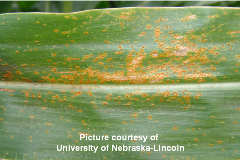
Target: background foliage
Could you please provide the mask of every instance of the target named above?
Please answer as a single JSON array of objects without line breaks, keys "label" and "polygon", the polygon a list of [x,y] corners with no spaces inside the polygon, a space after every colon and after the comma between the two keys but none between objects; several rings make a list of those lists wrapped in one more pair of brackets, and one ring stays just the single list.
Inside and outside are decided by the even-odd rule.
[{"label": "background foliage", "polygon": [[[240,155],[240,139],[239,128],[240,114],[239,51],[239,21],[236,20],[240,14],[239,9],[223,8],[201,8],[172,9],[166,8],[159,10],[149,8],[147,13],[145,8],[101,10],[86,12],[58,14],[38,14],[32,13],[2,14],[0,18],[0,38],[1,56],[0,107],[0,159],[162,159],[238,159]],[[72,66],[79,71],[73,76],[63,76],[67,83],[77,79],[81,72],[85,71],[90,73],[87,65],[93,65],[92,69],[105,70],[96,58],[103,57],[99,52],[105,51],[115,56],[110,62],[117,66],[119,61],[127,66],[127,62],[138,64],[139,57],[125,59],[124,54],[115,54],[122,49],[128,53],[132,50],[129,44],[133,42],[136,49],[145,48],[144,52],[151,54],[153,48],[142,46],[155,43],[157,48],[160,39],[165,41],[166,46],[174,46],[173,54],[164,49],[159,51],[170,56],[162,58],[169,63],[169,67],[176,73],[174,57],[182,54],[186,58],[193,58],[188,68],[179,68],[187,70],[186,75],[196,81],[196,77],[202,77],[209,83],[199,84],[189,81],[190,85],[183,84],[187,80],[181,79],[179,84],[175,85],[168,84],[166,79],[167,85],[120,85],[114,86],[109,83],[102,85],[83,85],[49,84],[49,82],[61,74],[73,75]],[[95,8],[104,8],[146,6],[238,6],[239,2],[123,2],[24,2],[0,2],[1,12],[68,12],[85,10]],[[56,152],[56,145],[87,145],[92,144],[98,146],[109,144],[120,145],[175,145],[180,144],[186,147],[184,152],[112,152],[98,152],[94,154],[90,152]],[[79,142],[79,133],[89,135],[149,135],[159,134],[159,140],[143,142],[139,141],[103,141],[95,142],[83,141]],[[175,35],[176,43],[183,39],[182,44],[193,46],[201,51],[202,57],[196,56],[195,50],[186,54],[186,47],[178,49],[171,38],[165,39],[168,34]],[[151,63],[144,61],[142,68],[149,71],[148,66],[157,62],[156,52],[145,59],[153,59]],[[207,77],[200,72],[203,67],[205,72],[212,72],[214,76]],[[93,57],[87,58],[90,63],[85,63],[85,57],[92,52]],[[111,73],[120,69],[107,67]],[[29,83],[30,81],[36,82],[44,79],[46,83]],[[78,67],[73,61],[82,59]],[[134,19],[129,20],[126,15],[130,15]],[[169,74],[177,81],[175,74]],[[161,32],[157,27],[162,24]],[[29,81],[21,84],[17,78],[21,81]],[[152,84],[160,81],[151,81]],[[84,73],[85,78],[90,78]],[[158,46],[162,48],[162,42]],[[191,67],[197,67],[193,71]]]},{"label": "background foliage", "polygon": [[15,12],[72,12],[85,10],[92,9],[109,8],[128,7],[155,6],[209,6],[213,6],[234,7],[239,7],[240,5],[240,1],[73,1],[75,2],[69,1],[31,1],[0,1],[0,13]]}]

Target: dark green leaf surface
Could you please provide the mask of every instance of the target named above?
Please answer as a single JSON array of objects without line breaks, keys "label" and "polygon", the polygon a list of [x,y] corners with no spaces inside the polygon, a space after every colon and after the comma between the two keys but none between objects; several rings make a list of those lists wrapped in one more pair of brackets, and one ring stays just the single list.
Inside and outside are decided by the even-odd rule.
[{"label": "dark green leaf surface", "polygon": [[[240,57],[239,36],[240,32],[239,21],[240,12],[238,8],[207,8],[129,8],[98,10],[62,14],[50,13],[4,14],[0,15],[0,79],[0,158],[7,159],[238,159],[240,150],[239,145],[240,98],[239,65]],[[112,145],[139,146],[184,146],[184,151],[112,151]],[[99,147],[97,152],[87,151],[57,151],[57,145],[85,146],[92,145]],[[126,136],[133,135],[149,136],[146,142],[139,140],[123,140],[115,141],[110,139],[114,135]],[[91,141],[79,139],[79,134],[109,136],[110,140]],[[101,151],[100,146],[109,145],[109,151]],[[152,135],[158,136],[158,140],[149,140]]]}]

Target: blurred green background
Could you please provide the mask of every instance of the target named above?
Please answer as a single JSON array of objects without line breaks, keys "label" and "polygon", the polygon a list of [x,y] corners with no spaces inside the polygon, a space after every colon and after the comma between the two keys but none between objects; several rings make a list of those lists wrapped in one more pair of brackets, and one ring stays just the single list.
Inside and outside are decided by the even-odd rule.
[{"label": "blurred green background", "polygon": [[130,7],[143,6],[213,6],[234,7],[239,7],[240,5],[240,1],[0,1],[0,13],[17,12],[72,12],[92,9],[105,8]]}]

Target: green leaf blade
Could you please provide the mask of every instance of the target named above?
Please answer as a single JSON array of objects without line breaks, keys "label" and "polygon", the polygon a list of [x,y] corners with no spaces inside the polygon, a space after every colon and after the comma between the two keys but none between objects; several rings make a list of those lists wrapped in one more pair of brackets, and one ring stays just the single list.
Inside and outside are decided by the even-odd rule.
[{"label": "green leaf blade", "polygon": [[[113,10],[95,10],[76,13],[58,14],[39,14],[35,13],[27,14],[3,14],[1,20],[2,24],[1,27],[7,34],[3,34],[1,40],[1,44],[3,56],[1,69],[2,71],[1,76],[3,81],[26,81],[60,83],[87,84],[113,84],[117,83],[124,84],[134,84],[189,83],[239,81],[239,52],[238,54],[239,47],[238,43],[239,35],[238,23],[235,19],[239,13],[239,9],[215,8],[195,8],[133,8]],[[172,16],[173,11],[179,14]],[[8,66],[13,63],[17,66]],[[13,44],[8,47],[8,43]],[[17,62],[21,59],[21,63]]]},{"label": "green leaf blade", "polygon": [[[94,86],[37,84],[19,83],[1,83],[1,87],[10,88],[1,92],[2,101],[1,120],[2,131],[1,138],[2,143],[9,143],[1,150],[3,155],[10,158],[6,153],[26,154],[31,157],[35,156],[43,158],[44,153],[49,152],[49,157],[44,157],[48,160],[52,155],[56,158],[84,156],[85,155],[99,157],[104,156],[109,157],[123,157],[127,158],[134,157],[154,159],[154,157],[167,155],[166,158],[175,157],[189,157],[203,159],[219,159],[222,152],[225,158],[233,157],[233,159],[238,157],[237,149],[236,147],[239,142],[238,132],[239,112],[239,83],[231,84],[233,83],[207,84],[193,85],[186,90],[186,85],[178,85],[164,86],[160,85],[152,86],[137,86],[133,85],[123,86],[102,85]],[[57,145],[62,145],[83,146],[92,144],[96,146],[111,145],[123,145],[128,146],[147,145],[151,146],[158,145],[166,145],[175,146],[180,145],[185,147],[185,152],[160,152],[152,151],[143,153],[130,151],[122,152],[111,151],[105,152],[99,151],[95,154],[89,152],[57,152],[56,149]],[[123,141],[103,140],[99,141],[79,140],[79,134],[118,136],[133,135],[143,135],[148,136],[147,142],[139,141]],[[158,134],[158,140],[151,141],[150,136]]]}]

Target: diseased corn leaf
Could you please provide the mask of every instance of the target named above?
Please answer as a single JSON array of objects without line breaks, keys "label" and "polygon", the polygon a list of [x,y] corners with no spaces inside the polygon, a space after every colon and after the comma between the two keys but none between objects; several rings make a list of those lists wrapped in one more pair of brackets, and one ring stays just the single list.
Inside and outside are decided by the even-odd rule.
[{"label": "diseased corn leaf", "polygon": [[[240,57],[239,36],[240,32],[238,19],[240,12],[238,8],[198,8],[129,8],[86,11],[77,13],[57,14],[30,13],[26,14],[0,14],[0,46],[1,52],[0,81],[0,158],[9,159],[177,159],[238,159],[240,150],[239,124],[240,100],[239,64]],[[184,151],[156,151],[152,150],[134,151],[115,151],[112,145],[125,146],[151,146],[158,150],[158,146],[184,146]],[[58,151],[60,145],[75,147],[92,145],[99,147],[95,154],[93,151]],[[133,135],[142,136],[148,136],[146,143],[141,140],[110,140],[113,135],[128,136]],[[80,140],[80,134],[91,136],[96,135],[109,136],[109,140]],[[100,146],[109,145],[109,151],[101,151]],[[150,136],[158,137],[158,140],[150,140]]]},{"label": "diseased corn leaf", "polygon": [[76,13],[60,14],[54,13],[48,14],[38,13],[2,14],[0,19],[1,29],[0,27],[1,67],[1,79],[4,81],[17,81],[86,84],[143,84],[203,82],[211,82],[238,81],[240,57],[239,48],[239,37],[240,31],[238,19],[240,15],[239,8],[205,8],[134,8],[99,10],[95,10]]},{"label": "diseased corn leaf", "polygon": [[[154,86],[144,85],[138,86],[132,85],[124,86],[100,85],[96,86],[62,85],[18,83],[1,83],[0,87],[9,89],[1,92],[1,156],[7,158],[14,158],[14,157],[26,159],[35,157],[49,159],[60,158],[58,159],[83,157],[91,159],[96,158],[101,159],[105,157],[109,159],[116,157],[120,159],[155,159],[159,157],[168,159],[172,157],[176,159],[182,158],[211,159],[237,159],[239,156],[239,124],[240,83],[224,83],[200,85],[158,85]],[[183,152],[148,151],[143,152],[139,151],[121,151],[123,152],[112,151],[112,145],[139,146],[137,145],[151,146],[156,145],[175,146],[180,145],[185,147]],[[114,135],[143,135],[148,136],[146,143],[140,140],[132,141],[111,141],[113,140],[90,141],[80,140],[79,135],[81,133],[92,135],[107,135],[110,137]],[[99,146],[97,153],[80,151],[71,152],[57,152],[57,145],[62,145],[83,146],[92,145]],[[108,152],[101,151],[99,147],[109,144],[110,147]],[[158,134],[158,140],[150,141],[150,136]]]}]

